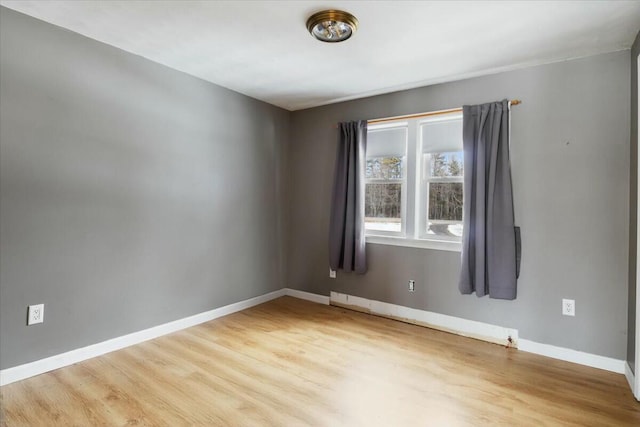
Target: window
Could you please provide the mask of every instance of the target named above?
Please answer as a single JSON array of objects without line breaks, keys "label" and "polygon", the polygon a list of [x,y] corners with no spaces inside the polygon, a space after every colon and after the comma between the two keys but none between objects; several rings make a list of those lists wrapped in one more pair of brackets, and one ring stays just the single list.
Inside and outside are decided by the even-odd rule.
[{"label": "window", "polygon": [[367,158],[365,176],[365,229],[375,234],[403,236],[404,231],[406,184],[405,166],[407,146],[407,128],[405,124],[398,126],[380,126],[369,130],[367,140]]},{"label": "window", "polygon": [[397,244],[407,246],[432,247],[453,250],[459,250],[463,227],[462,222],[464,193],[463,186],[462,113],[453,113],[408,120],[408,121],[369,126],[367,148],[367,162],[365,186],[365,226],[368,242]]},{"label": "window", "polygon": [[436,118],[420,123],[419,128],[422,152],[422,166],[421,199],[423,207],[419,237],[460,240],[462,233],[463,189],[462,117],[458,114],[454,116]]}]

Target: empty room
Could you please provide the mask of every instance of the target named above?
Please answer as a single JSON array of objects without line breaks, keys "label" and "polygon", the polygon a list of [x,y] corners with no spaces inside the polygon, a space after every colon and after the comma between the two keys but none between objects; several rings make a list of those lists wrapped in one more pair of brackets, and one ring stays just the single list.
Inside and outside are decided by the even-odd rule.
[{"label": "empty room", "polygon": [[32,1],[0,0],[0,426],[640,426],[640,305],[638,125],[640,1]]}]

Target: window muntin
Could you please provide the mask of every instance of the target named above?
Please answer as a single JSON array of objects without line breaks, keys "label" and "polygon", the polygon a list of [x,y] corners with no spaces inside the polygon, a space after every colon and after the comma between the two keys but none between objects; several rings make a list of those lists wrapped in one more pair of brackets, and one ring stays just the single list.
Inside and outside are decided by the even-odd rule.
[{"label": "window muntin", "polygon": [[406,206],[406,174],[405,161],[407,149],[407,128],[405,123],[400,125],[371,127],[368,132],[367,149],[367,159],[365,175],[365,231],[380,235],[392,235],[399,236],[404,234],[404,226]]}]

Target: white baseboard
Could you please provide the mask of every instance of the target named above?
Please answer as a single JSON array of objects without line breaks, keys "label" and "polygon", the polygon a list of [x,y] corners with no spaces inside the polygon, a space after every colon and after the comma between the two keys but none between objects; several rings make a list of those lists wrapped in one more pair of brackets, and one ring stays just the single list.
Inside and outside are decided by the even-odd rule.
[{"label": "white baseboard", "polygon": [[635,377],[628,363],[625,360],[624,373],[632,392],[638,401],[639,399],[640,401],[640,393],[638,393],[638,390],[635,390]]},{"label": "white baseboard", "polygon": [[519,350],[528,352],[570,362],[601,369],[621,374],[625,374],[625,369],[626,361],[612,358],[584,352],[567,348],[540,343],[524,339],[520,339],[519,346]]},{"label": "white baseboard", "polygon": [[300,299],[306,300],[321,304],[328,305],[330,304],[330,300],[329,296],[325,296],[307,292],[289,288],[285,288],[285,295],[293,297]]},{"label": "white baseboard", "polygon": [[518,331],[513,329],[436,313],[368,299],[339,293],[332,291],[330,299],[332,305],[339,306],[419,325],[502,345],[507,345],[510,336],[512,340],[512,346],[517,346],[518,340]]},{"label": "white baseboard", "polygon": [[140,331],[60,354],[0,371],[0,386],[8,384],[111,352],[193,326],[267,302],[285,295],[326,305],[331,304],[445,331],[504,345],[511,336],[514,346],[522,350],[554,358],[625,374],[629,383],[633,384],[634,377],[625,361],[535,342],[518,338],[518,330],[440,314],[333,292],[330,297],[288,288],[284,288],[276,291]]},{"label": "white baseboard", "polygon": [[[0,386],[8,384],[82,361],[149,340],[190,327],[233,313],[246,309],[289,294],[290,289],[281,289],[276,291],[201,313],[136,332],[84,347],[7,369],[0,370]],[[291,296],[297,296],[299,291]],[[303,299],[312,299],[308,297]]]},{"label": "white baseboard", "polygon": [[331,304],[427,327],[498,344],[506,345],[508,337],[512,336],[513,346],[520,350],[613,372],[621,374],[625,373],[626,361],[536,342],[518,337],[518,330],[426,311],[339,293],[331,291]]}]

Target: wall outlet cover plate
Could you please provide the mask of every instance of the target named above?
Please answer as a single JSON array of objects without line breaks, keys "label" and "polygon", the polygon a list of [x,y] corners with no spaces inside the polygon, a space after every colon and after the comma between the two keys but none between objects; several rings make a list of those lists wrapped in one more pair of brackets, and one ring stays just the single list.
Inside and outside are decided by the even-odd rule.
[{"label": "wall outlet cover plate", "polygon": [[27,325],[31,325],[41,323],[43,323],[44,315],[44,304],[38,304],[34,305],[28,306],[28,318]]},{"label": "wall outlet cover plate", "polygon": [[569,299],[563,299],[562,302],[562,314],[566,316],[575,316],[575,300]]}]

